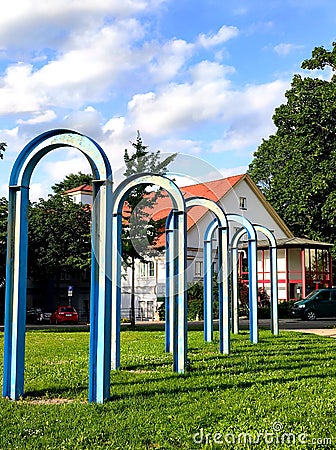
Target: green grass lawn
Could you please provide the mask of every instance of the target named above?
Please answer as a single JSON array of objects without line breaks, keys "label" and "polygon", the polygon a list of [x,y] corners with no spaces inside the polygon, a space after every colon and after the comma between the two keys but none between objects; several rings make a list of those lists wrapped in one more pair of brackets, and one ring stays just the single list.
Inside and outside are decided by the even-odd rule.
[{"label": "green grass lawn", "polygon": [[[0,399],[0,448],[5,450],[20,449],[137,449],[268,448],[291,449],[336,448],[336,341],[329,338],[285,332],[274,338],[269,331],[260,331],[260,344],[250,344],[248,332],[232,337],[232,355],[226,356],[218,354],[218,333],[213,343],[204,344],[202,331],[189,331],[189,345],[190,371],[184,375],[172,373],[172,355],[164,353],[164,332],[155,331],[122,331],[121,336],[122,353],[121,362],[122,368],[111,375],[111,401],[101,405],[87,403],[89,332],[28,331],[26,337],[25,399],[16,402]],[[2,348],[4,334],[0,334]]]}]

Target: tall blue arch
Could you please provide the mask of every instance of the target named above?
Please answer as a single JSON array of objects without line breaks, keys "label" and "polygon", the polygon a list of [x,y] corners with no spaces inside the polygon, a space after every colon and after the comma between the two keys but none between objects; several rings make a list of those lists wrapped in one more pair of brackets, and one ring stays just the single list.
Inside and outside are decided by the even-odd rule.
[{"label": "tall blue arch", "polygon": [[[186,208],[191,208],[197,206],[201,206],[212,212],[216,216],[215,223],[219,231],[218,235],[219,239],[218,250],[218,281],[219,313],[219,329],[220,339],[219,344],[221,353],[226,354],[230,354],[230,323],[229,304],[228,281],[228,266],[227,262],[228,252],[228,227],[226,215],[222,207],[215,202],[209,199],[201,197],[191,197],[185,200]],[[212,308],[206,306],[212,304],[212,252],[211,241],[213,232],[209,232],[209,227],[213,227],[211,222],[205,234],[204,245],[204,302],[205,306],[204,311],[204,334],[207,340],[212,339]],[[171,351],[173,345],[176,339],[176,337],[172,331],[172,324],[174,324],[174,300],[171,290],[170,275],[172,263],[172,258],[169,251],[172,239],[171,234],[173,223],[173,215],[169,214],[166,221],[166,270],[167,274],[166,297],[166,351]]]},{"label": "tall blue arch", "polygon": [[62,129],[56,129],[41,134],[27,144],[16,159],[11,172],[9,184],[8,223],[6,281],[4,355],[3,384],[2,396],[17,399],[24,394],[25,317],[26,305],[27,271],[28,226],[29,187],[32,174],[39,161],[48,153],[55,149],[62,147],[76,148],[88,159],[94,179],[93,188],[91,287],[90,298],[91,303],[90,322],[91,327],[90,336],[89,401],[102,402],[110,396],[110,340],[111,308],[110,304],[111,286],[111,222],[110,218],[112,191],[112,172],[108,159],[101,147],[90,138],[74,131]]},{"label": "tall blue arch", "polygon": [[[269,244],[270,254],[270,276],[271,294],[270,298],[271,312],[271,329],[274,335],[279,335],[278,310],[278,286],[277,263],[277,246],[274,234],[266,227],[261,225],[253,224],[254,231],[264,234]],[[246,228],[240,228],[235,235],[231,248],[231,259],[232,281],[232,301],[233,331],[236,335],[239,331],[238,294],[238,272],[237,268],[238,260],[238,244],[240,239],[246,232]]]},{"label": "tall blue arch", "polygon": [[[257,316],[258,296],[257,264],[257,237],[256,232],[251,222],[245,217],[234,213],[227,215],[229,221],[233,221],[243,226],[242,230],[244,231],[238,230],[233,236],[230,244],[232,256],[231,259],[231,268],[234,263],[236,268],[236,252],[232,250],[238,248],[238,243],[243,234],[247,233],[248,237],[248,263],[249,273],[248,277],[249,283],[249,311],[250,333],[250,341],[253,343],[258,343],[258,320]],[[233,331],[236,332],[237,324],[235,321],[236,314],[233,314]],[[237,284],[237,280],[235,278],[237,272],[233,271],[233,284]]]},{"label": "tall blue arch", "polygon": [[121,251],[122,209],[129,192],[135,187],[141,184],[150,184],[158,186],[166,190],[172,201],[172,238],[173,244],[168,251],[171,256],[173,270],[166,278],[166,283],[172,286],[171,294],[176,304],[174,326],[174,333],[177,337],[174,341],[173,359],[173,370],[182,374],[185,370],[187,361],[187,307],[186,258],[186,207],[182,193],[174,182],[165,176],[146,173],[140,173],[132,176],[123,181],[116,189],[113,196],[112,214],[113,218],[112,261],[112,333],[111,337],[112,347],[112,369],[118,368],[120,364],[120,316],[121,294]]}]

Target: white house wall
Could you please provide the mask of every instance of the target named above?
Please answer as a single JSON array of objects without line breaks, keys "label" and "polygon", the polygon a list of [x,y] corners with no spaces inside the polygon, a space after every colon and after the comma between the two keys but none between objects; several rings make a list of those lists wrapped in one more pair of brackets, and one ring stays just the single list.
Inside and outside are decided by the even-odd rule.
[{"label": "white house wall", "polygon": [[[251,188],[247,182],[243,179],[234,186],[224,197],[221,201],[221,205],[226,213],[232,213],[243,215],[253,223],[263,225],[272,230],[277,239],[288,236],[276,221],[272,215],[265,207],[265,205]],[[204,234],[210,222],[213,220],[214,216],[211,212],[206,212],[188,232],[187,241],[188,254],[187,267],[187,282],[202,280],[202,277],[195,277],[195,267],[196,261],[203,264],[203,244]],[[148,299],[151,301],[157,296],[159,297],[164,296],[165,282],[165,260],[163,255],[161,259],[156,261],[156,276],[152,278],[143,278],[139,277],[139,272],[136,281],[137,289],[136,296],[136,302]],[[236,230],[242,227],[238,224],[231,221],[229,234],[230,240]],[[279,299],[286,299],[286,290],[285,285],[279,284]],[[246,209],[242,210],[240,207],[240,197],[246,197]],[[279,271],[285,264],[284,255],[279,254]],[[265,270],[269,271],[269,256],[264,260]],[[217,231],[213,244],[215,250],[217,247]],[[264,285],[269,293],[270,285]],[[263,240],[266,238],[262,235],[258,237]],[[157,287],[155,291],[155,284]]]},{"label": "white house wall", "polygon": [[[227,213],[234,213],[245,216],[251,223],[265,226],[272,231],[277,239],[287,237],[288,236],[268,211],[255,193],[244,179],[236,184],[233,190],[232,188],[225,196],[222,205]],[[245,210],[240,209],[239,202],[240,197],[245,197],[246,201],[247,209]],[[240,227],[236,224],[233,224],[232,227]],[[266,239],[262,234],[259,238]]]}]

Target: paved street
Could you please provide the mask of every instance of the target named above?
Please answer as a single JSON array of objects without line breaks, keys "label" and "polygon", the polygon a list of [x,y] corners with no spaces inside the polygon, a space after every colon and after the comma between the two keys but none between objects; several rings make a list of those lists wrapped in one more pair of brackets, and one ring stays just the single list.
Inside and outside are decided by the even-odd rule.
[{"label": "paved street", "polygon": [[[282,330],[293,331],[318,334],[324,336],[336,337],[336,318],[334,319],[321,319],[313,321],[305,321],[298,319],[279,319],[279,329]],[[89,331],[89,325],[85,324],[78,325],[27,325],[27,329],[41,329],[46,328],[50,329],[65,328],[83,330],[83,329]],[[137,322],[137,328],[146,327],[154,327],[157,329],[164,329],[164,322],[145,321],[147,322]],[[259,319],[258,323],[260,328],[269,329],[270,327],[270,319]],[[194,321],[189,323],[189,329],[203,329],[203,321],[196,322]],[[248,319],[240,319],[239,323],[240,325],[240,329],[249,329],[249,323]],[[214,326],[216,329],[218,326],[218,321],[215,321]],[[3,332],[4,327],[0,325],[0,332]],[[128,327],[128,324],[123,324],[122,327]]]},{"label": "paved street", "polygon": [[[321,319],[313,321],[306,321],[299,319],[279,319],[279,329],[281,330],[294,331],[306,333],[311,333],[320,335],[325,336],[336,337],[336,319]],[[260,328],[270,328],[270,319],[260,319],[258,322]],[[242,329],[248,328],[248,319],[240,319],[240,325]]]}]

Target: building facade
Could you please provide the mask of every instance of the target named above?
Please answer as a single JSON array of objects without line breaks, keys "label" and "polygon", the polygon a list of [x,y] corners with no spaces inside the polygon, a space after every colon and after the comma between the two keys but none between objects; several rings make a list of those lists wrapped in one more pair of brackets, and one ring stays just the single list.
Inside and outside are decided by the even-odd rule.
[{"label": "building facade", "polygon": [[[305,297],[307,293],[316,288],[332,285],[332,268],[330,250],[331,244],[294,237],[290,230],[268,202],[247,173],[218,180],[186,186],[180,188],[186,198],[195,196],[207,198],[219,203],[227,214],[243,215],[253,224],[263,225],[273,232],[277,242],[278,252],[277,266],[278,270],[278,293],[279,301],[283,301]],[[165,296],[165,260],[164,251],[157,251],[156,255],[145,261],[136,260],[135,275],[135,308],[137,321],[157,318],[157,311]],[[189,283],[203,280],[203,238],[207,227],[213,218],[213,214],[202,207],[194,207],[188,211],[187,228],[187,279]],[[258,287],[270,292],[270,252],[264,236],[258,233]],[[131,273],[129,268],[124,274],[122,284],[122,316],[129,317],[131,305]],[[156,220],[166,218],[171,208],[171,203],[167,194],[162,195],[151,210],[151,217]],[[92,201],[92,191],[90,186],[84,185],[66,192],[75,202],[86,204]],[[247,245],[242,238],[239,262],[239,272],[242,282],[247,283],[246,263],[247,253]],[[242,227],[233,221],[229,221],[229,237]],[[163,232],[156,247],[164,247],[165,237]],[[216,272],[217,267],[216,250],[214,250],[213,266]],[[216,248],[216,240],[213,246]]]}]

